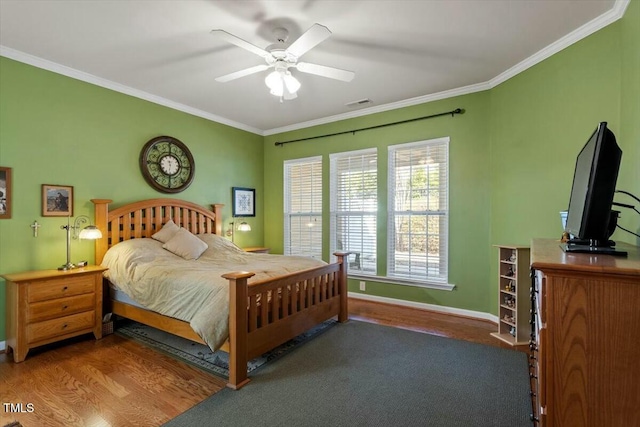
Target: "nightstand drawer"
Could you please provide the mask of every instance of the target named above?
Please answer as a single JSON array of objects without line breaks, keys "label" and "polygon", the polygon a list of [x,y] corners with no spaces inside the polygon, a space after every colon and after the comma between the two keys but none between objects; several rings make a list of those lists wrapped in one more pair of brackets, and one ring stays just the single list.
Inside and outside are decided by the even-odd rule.
[{"label": "nightstand drawer", "polygon": [[90,293],[95,291],[95,280],[94,276],[88,275],[83,276],[69,277],[64,279],[58,278],[50,280],[45,280],[34,282],[28,287],[28,302],[30,303],[64,297]]},{"label": "nightstand drawer", "polygon": [[87,294],[39,302],[31,304],[29,306],[28,318],[30,323],[34,323],[40,321],[87,311],[94,309],[96,303],[94,293]]},{"label": "nightstand drawer", "polygon": [[95,310],[90,311],[54,319],[31,324],[27,328],[27,342],[32,343],[85,329],[91,330],[95,323]]}]

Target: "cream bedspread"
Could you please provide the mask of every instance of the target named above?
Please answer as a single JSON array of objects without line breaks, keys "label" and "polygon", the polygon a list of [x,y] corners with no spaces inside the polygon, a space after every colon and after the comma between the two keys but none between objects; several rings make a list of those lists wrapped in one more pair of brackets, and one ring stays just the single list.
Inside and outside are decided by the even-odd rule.
[{"label": "cream bedspread", "polygon": [[229,302],[228,282],[221,274],[237,271],[250,271],[256,273],[249,283],[293,272],[325,265],[324,262],[308,257],[247,253],[219,235],[198,235],[209,247],[198,260],[186,260],[162,248],[162,243],[150,238],[133,239],[119,243],[108,250],[101,264],[109,269],[104,273],[109,281],[141,305],[153,311],[188,322],[194,330],[214,351],[220,347],[228,337],[228,324]]}]

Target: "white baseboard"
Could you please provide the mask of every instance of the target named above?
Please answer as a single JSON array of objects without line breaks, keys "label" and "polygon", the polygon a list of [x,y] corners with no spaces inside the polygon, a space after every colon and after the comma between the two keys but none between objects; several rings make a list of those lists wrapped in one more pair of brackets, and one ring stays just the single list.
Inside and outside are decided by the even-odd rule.
[{"label": "white baseboard", "polygon": [[417,302],[397,299],[353,292],[349,292],[348,295],[351,298],[360,299],[377,302],[402,306],[438,312],[490,321],[497,324],[498,322],[498,317],[493,314],[457,308]]}]

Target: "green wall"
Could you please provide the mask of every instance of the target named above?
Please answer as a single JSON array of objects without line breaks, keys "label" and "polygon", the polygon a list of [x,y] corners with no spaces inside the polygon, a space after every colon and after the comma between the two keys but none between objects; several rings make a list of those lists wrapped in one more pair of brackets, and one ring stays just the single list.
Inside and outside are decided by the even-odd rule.
[{"label": "green wall", "polygon": [[[626,142],[623,157],[623,163],[618,188],[628,190],[640,198],[640,1],[634,0],[630,4],[621,22],[622,57],[621,70],[621,110],[620,139]],[[620,223],[624,227],[640,234],[640,226],[637,219],[639,217],[627,209]],[[628,197],[620,197],[620,201],[634,204],[638,207],[639,203]],[[640,246],[640,238],[635,238],[635,244]]]},{"label": "green wall", "polygon": [[[0,58],[0,166],[13,168],[13,206],[11,219],[0,220],[0,274],[36,269],[55,269],[66,261],[66,234],[59,226],[66,224],[66,218],[41,217],[41,184],[70,185],[74,187],[74,216],[85,214],[93,218],[92,198],[114,199],[114,206],[141,199],[166,196],[151,188],[143,178],[138,165],[140,151],[145,143],[155,136],[168,135],[178,138],[188,146],[196,161],[195,179],[189,188],[182,193],[168,196],[189,200],[200,204],[225,203],[225,225],[231,220],[231,186],[251,187],[257,190],[257,216],[246,220],[252,224],[252,233],[238,233],[236,241],[241,245],[255,246],[263,244],[262,196],[263,192],[263,137],[73,79],[4,58]],[[71,247],[72,262],[84,259],[93,260],[93,242],[72,240]],[[4,280],[0,284],[0,341],[4,340],[5,304]],[[34,238],[30,226],[36,219],[41,225],[38,238]]]}]

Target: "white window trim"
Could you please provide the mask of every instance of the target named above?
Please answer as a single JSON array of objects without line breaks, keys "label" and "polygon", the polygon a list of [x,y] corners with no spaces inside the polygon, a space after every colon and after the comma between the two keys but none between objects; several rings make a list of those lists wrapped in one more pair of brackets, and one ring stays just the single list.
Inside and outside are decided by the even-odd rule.
[{"label": "white window trim", "polygon": [[[378,151],[376,147],[363,149],[333,153],[329,154],[330,164],[330,222],[330,244],[332,261],[335,261],[336,257],[332,254],[337,250],[336,227],[337,227],[335,214],[337,199],[337,193],[335,189],[337,185],[337,177],[335,171],[335,163],[337,159],[353,156],[361,156],[375,154],[376,156],[376,177],[377,185],[376,191],[378,191],[379,183],[379,164]],[[352,211],[354,215],[362,214],[363,215],[372,215],[372,212],[364,212]],[[377,224],[378,218],[378,212],[376,209],[375,217]],[[377,251],[377,235],[376,238],[376,257],[378,256]],[[365,275],[365,277],[377,277],[374,275]],[[376,272],[378,270],[376,264]]]},{"label": "white window trim", "polygon": [[[322,168],[322,155],[318,156],[315,156],[303,158],[286,160],[283,163],[283,185],[284,189],[283,200],[283,247],[285,255],[290,246],[290,221],[287,220],[292,216],[299,216],[305,214],[292,214],[287,211],[288,206],[287,206],[290,196],[287,189],[287,167],[298,164],[309,163],[320,163]],[[322,246],[320,249],[320,259],[324,258]],[[322,205],[321,203],[319,214],[321,218],[323,209]],[[321,193],[324,191],[321,187]],[[324,245],[321,240],[321,246]],[[312,212],[307,213],[312,215]]]},{"label": "white window trim", "polygon": [[[421,287],[450,290],[454,289],[455,285],[449,284],[449,252],[448,254],[450,233],[449,227],[450,209],[449,196],[450,198],[450,188],[449,159],[450,137],[442,137],[433,139],[390,145],[387,147],[388,151],[388,166],[387,189],[395,188],[395,176],[390,172],[395,169],[391,152],[396,150],[428,145],[446,144],[447,160],[446,166],[447,184],[447,191],[446,202],[447,208],[445,213],[447,230],[447,236],[443,251],[446,251],[447,265],[447,269],[446,278],[441,281],[429,280],[424,281],[413,279],[405,279],[394,276],[385,276],[385,283],[395,283],[412,286]],[[390,245],[392,238],[391,230],[395,227],[394,220],[395,204],[392,198],[392,193],[395,197],[395,192],[388,191],[387,208],[387,258],[386,263],[387,273],[392,263],[392,253]]]}]

